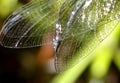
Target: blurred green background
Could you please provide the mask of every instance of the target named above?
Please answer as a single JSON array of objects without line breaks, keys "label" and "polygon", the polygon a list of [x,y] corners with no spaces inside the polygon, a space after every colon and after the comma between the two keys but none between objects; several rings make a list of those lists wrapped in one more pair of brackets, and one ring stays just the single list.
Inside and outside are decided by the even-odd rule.
[{"label": "blurred green background", "polygon": [[[39,50],[39,47],[35,48],[23,49],[10,49],[0,46],[0,83],[5,83],[9,82],[14,83],[120,83],[120,24],[119,24],[108,38],[99,45],[89,56],[84,58],[79,64],[72,68],[66,71],[59,74],[55,73],[54,70],[46,69],[46,67],[39,63],[37,55]],[[9,15],[13,11],[19,7],[29,2],[31,0],[0,0],[0,29],[1,29],[5,20]],[[39,59],[39,60],[43,60],[41,59]]]}]

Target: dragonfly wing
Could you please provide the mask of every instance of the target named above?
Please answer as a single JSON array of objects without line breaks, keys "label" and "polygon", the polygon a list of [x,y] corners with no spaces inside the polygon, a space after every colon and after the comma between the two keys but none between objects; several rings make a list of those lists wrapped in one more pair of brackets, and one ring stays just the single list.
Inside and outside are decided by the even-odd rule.
[{"label": "dragonfly wing", "polygon": [[[62,10],[61,13],[60,17],[61,19],[59,21],[61,24],[63,28],[62,38],[60,39],[63,39],[60,44],[56,53],[56,61],[55,63],[57,71],[61,71],[69,68],[76,64],[92,51],[97,45],[107,37],[120,22],[120,1],[118,0],[110,1],[112,0],[104,0],[100,2],[99,0],[83,0],[85,1],[77,11],[75,10],[77,6],[75,5],[78,4],[79,4],[81,0],[77,0],[75,4],[72,6],[70,11],[68,11],[69,13],[69,17],[68,15],[66,19],[66,14]],[[70,10],[69,6],[68,7]],[[64,9],[63,7],[62,9]],[[62,19],[61,17],[62,15]]]},{"label": "dragonfly wing", "polygon": [[53,39],[55,35],[55,24],[57,20],[58,13],[60,6],[64,0],[58,1],[54,0],[32,0],[31,2],[20,8],[11,14],[7,20],[6,21],[0,33],[0,41],[1,45],[6,46],[4,47],[15,48],[25,48],[39,46],[49,44],[51,44]]}]

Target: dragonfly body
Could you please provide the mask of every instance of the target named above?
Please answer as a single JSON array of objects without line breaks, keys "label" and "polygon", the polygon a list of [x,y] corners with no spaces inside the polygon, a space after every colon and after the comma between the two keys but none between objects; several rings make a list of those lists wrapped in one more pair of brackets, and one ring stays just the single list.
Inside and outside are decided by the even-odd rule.
[{"label": "dragonfly body", "polygon": [[0,33],[0,42],[3,46],[11,48],[27,48],[46,45],[48,44],[53,45],[55,52],[55,64],[57,71],[62,71],[60,70],[66,69],[78,63],[82,58],[83,57],[87,55],[102,41],[109,35],[120,22],[120,0],[34,0],[17,10],[11,15],[10,16],[5,23]]}]

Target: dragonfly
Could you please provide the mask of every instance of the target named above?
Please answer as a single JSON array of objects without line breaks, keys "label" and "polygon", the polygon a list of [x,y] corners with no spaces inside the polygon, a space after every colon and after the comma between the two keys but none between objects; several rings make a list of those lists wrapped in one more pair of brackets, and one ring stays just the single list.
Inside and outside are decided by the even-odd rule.
[{"label": "dragonfly", "polygon": [[55,66],[57,71],[62,71],[64,70],[72,67],[78,63],[86,56],[108,36],[115,28],[120,22],[120,0],[32,0],[32,1],[22,7],[21,7],[12,13],[5,22],[3,27],[0,33],[0,44],[5,47],[10,48],[28,48],[47,45],[52,45],[55,51],[55,56],[54,60]]}]

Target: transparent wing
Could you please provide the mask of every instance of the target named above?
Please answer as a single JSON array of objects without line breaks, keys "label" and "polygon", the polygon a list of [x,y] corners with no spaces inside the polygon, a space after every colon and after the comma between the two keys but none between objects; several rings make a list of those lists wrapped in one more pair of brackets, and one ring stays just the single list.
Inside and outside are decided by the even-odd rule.
[{"label": "transparent wing", "polygon": [[55,34],[55,24],[58,17],[58,12],[60,8],[60,6],[64,0],[32,0],[31,2],[20,8],[11,14],[9,17],[6,21],[0,33],[0,41],[1,45],[6,46],[4,47],[15,48],[25,48],[38,46],[47,44],[51,44],[52,42],[52,40]]},{"label": "transparent wing", "polygon": [[[59,22],[61,25],[63,30],[62,37],[63,40],[61,42],[56,53],[56,58],[55,63],[57,71],[60,71],[69,68],[78,63],[81,59],[87,55],[102,41],[107,37],[120,22],[120,0],[100,0],[102,1],[96,0],[75,0],[75,3],[71,6],[62,6],[59,17]],[[66,5],[69,1],[69,0],[65,1],[67,2]]]}]

